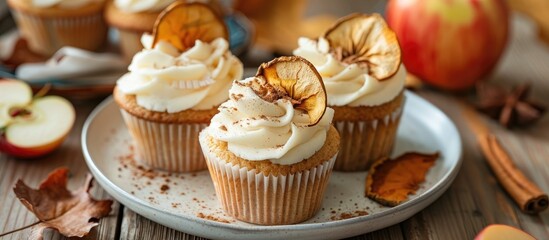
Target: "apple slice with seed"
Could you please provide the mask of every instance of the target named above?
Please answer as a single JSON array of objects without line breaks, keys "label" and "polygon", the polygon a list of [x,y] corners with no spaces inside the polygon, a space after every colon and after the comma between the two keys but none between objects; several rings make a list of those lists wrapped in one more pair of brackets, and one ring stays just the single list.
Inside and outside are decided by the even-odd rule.
[{"label": "apple slice with seed", "polygon": [[14,80],[8,80],[0,79],[0,152],[6,153],[10,155],[22,158],[31,158],[44,155],[54,150],[61,145],[72,128],[75,118],[75,110],[71,103],[65,99],[57,96],[48,96],[33,98],[31,89],[25,82]]},{"label": "apple slice with seed", "polygon": [[279,57],[267,63],[263,63],[259,68],[256,77],[262,77],[272,86],[278,90],[284,91],[293,101],[295,108],[303,110],[309,114],[310,122],[309,126],[316,125],[325,113],[327,102],[326,91],[320,75],[312,64],[303,58],[295,56],[289,57]]},{"label": "apple slice with seed", "polygon": [[181,51],[188,49],[194,46],[196,40],[200,40],[204,42],[210,42],[217,38],[224,38],[228,41],[228,31],[222,19],[216,14],[214,10],[207,5],[202,3],[187,3],[184,1],[178,1],[167,7],[160,15],[157,19],[153,31],[153,47],[161,40],[168,42]]},{"label": "apple slice with seed", "polygon": [[369,74],[380,80],[384,80],[393,76],[398,70],[401,63],[401,50],[396,35],[388,26],[383,18],[378,14],[367,15],[365,14],[353,14],[341,19],[324,34],[324,38],[329,42],[331,52],[337,59],[347,63],[355,63],[367,67]]}]

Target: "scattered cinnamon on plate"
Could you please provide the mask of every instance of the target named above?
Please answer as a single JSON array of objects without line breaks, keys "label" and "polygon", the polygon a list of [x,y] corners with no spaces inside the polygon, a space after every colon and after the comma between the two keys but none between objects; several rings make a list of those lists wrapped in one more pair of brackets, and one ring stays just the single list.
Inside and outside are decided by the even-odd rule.
[{"label": "scattered cinnamon on plate", "polygon": [[410,194],[414,194],[419,188],[421,183],[425,182],[425,177],[428,171],[439,157],[439,153],[425,154],[413,152],[408,152],[394,159],[385,158],[373,164],[370,168],[366,181],[366,196],[371,199],[383,205],[392,207],[398,205],[407,199]]}]

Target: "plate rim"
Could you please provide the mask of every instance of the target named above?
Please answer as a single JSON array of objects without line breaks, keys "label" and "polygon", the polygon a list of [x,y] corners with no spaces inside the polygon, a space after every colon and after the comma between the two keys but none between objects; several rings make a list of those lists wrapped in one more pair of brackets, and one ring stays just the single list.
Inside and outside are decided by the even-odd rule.
[{"label": "plate rim", "polygon": [[[225,230],[254,232],[263,231],[285,231],[316,230],[322,228],[336,228],[348,225],[357,224],[371,220],[385,217],[389,215],[393,215],[401,211],[413,209],[410,216],[424,209],[430,205],[444,193],[453,182],[458,174],[463,161],[463,153],[461,136],[454,122],[443,112],[437,107],[428,101],[416,94],[406,90],[405,96],[428,106],[437,114],[450,124],[449,130],[455,133],[457,137],[455,141],[457,152],[454,163],[450,170],[443,174],[437,182],[430,188],[415,198],[376,214],[356,217],[348,219],[317,223],[302,223],[287,225],[264,226],[262,225],[240,226],[205,219],[191,215],[187,216],[173,213],[160,208],[156,208],[145,201],[128,193],[113,182],[98,169],[87,148],[88,129],[95,119],[108,105],[115,104],[111,95],[104,100],[90,113],[83,126],[81,137],[81,146],[85,160],[91,172],[101,185],[111,196],[116,195],[122,195],[128,199],[126,200],[115,199],[133,211],[141,215],[140,210],[127,206],[131,204],[135,204],[150,211],[165,214],[177,219],[182,219],[215,228],[220,228]],[[436,197],[425,206],[415,210],[414,207],[423,203],[433,197]],[[377,229],[388,227],[392,225],[383,226]],[[108,186],[104,188],[104,183]],[[157,221],[151,220],[152,221],[158,223]],[[115,194],[111,193],[112,190]]]}]

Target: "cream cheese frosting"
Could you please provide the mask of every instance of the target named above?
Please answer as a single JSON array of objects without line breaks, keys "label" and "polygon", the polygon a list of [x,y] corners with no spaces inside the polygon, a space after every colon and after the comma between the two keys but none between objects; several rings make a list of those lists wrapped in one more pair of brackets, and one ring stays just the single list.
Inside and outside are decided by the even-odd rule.
[{"label": "cream cheese frosting", "polygon": [[157,12],[161,11],[176,0],[115,0],[114,3],[117,8],[123,11],[132,13],[141,12]]},{"label": "cream cheese frosting", "polygon": [[76,8],[95,2],[102,2],[105,0],[31,0],[31,2],[34,7],[43,8],[55,7],[56,6],[63,8]]},{"label": "cream cheese frosting", "polygon": [[227,142],[228,150],[237,156],[250,161],[268,160],[275,164],[288,165],[297,163],[312,156],[324,145],[326,138],[334,113],[334,109],[328,108],[320,121],[315,126],[307,126],[310,122],[309,115],[304,111],[294,108],[289,98],[281,98],[272,102],[262,99],[250,86],[254,81],[265,83],[263,78],[252,77],[239,81],[235,81],[230,90],[230,98],[219,107],[219,113],[212,118],[210,126],[205,131],[215,139]]},{"label": "cream cheese frosting", "polygon": [[319,41],[301,37],[298,41],[298,48],[293,51],[294,55],[300,56],[306,59],[312,63],[322,77],[325,85],[328,97],[328,104],[332,106],[350,106],[354,107],[361,106],[375,106],[383,104],[392,100],[403,90],[406,76],[406,70],[402,64],[396,74],[388,79],[381,81],[368,74],[368,69],[355,63],[351,64],[344,63],[336,59],[329,51],[329,42],[322,37],[317,40]]},{"label": "cream cheese frosting", "polygon": [[122,93],[135,95],[137,104],[146,109],[152,111],[174,113],[189,109],[198,110],[212,109],[228,99],[228,91],[231,87],[231,81],[241,79],[243,74],[243,64],[230,52],[228,42],[222,38],[215,39],[210,44],[197,40],[193,47],[182,53],[169,43],[161,41],[152,47],[152,37],[148,35],[143,35],[142,40],[145,49],[135,55],[129,67],[129,72],[120,78],[117,82],[117,87]]}]

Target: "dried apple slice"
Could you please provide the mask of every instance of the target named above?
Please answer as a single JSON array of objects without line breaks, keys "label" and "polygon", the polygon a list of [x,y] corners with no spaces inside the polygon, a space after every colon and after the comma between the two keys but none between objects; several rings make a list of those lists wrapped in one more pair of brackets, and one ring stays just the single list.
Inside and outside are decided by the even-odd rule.
[{"label": "dried apple slice", "polygon": [[262,77],[272,86],[279,91],[284,91],[294,102],[294,107],[305,111],[309,114],[310,122],[309,127],[317,124],[325,113],[327,102],[326,91],[320,75],[312,64],[303,58],[295,56],[289,57],[279,57],[267,63],[263,63],[259,68],[256,77]]},{"label": "dried apple slice", "polygon": [[157,19],[155,25],[153,32],[153,47],[162,40],[170,43],[181,51],[183,51],[194,46],[196,40],[200,40],[206,42],[210,42],[217,38],[221,37],[228,40],[228,31],[222,19],[208,5],[201,3],[187,3],[183,1],[173,3],[163,11]]},{"label": "dried apple slice", "polygon": [[414,152],[410,152],[402,155],[393,160],[386,158],[375,163],[370,167],[366,181],[366,196],[371,199],[385,206],[394,206],[398,205],[407,199],[409,195],[415,193],[421,183],[425,181],[425,177],[428,170],[434,165],[435,161],[439,157],[439,153],[429,154],[423,154]]},{"label": "dried apple slice", "polygon": [[341,19],[324,34],[324,37],[329,43],[332,53],[340,60],[347,63],[354,63],[363,64],[367,66],[369,74],[380,80],[384,80],[389,78],[397,72],[401,63],[401,50],[396,35],[388,26],[383,18],[378,14],[367,15],[365,14],[353,14]]}]

